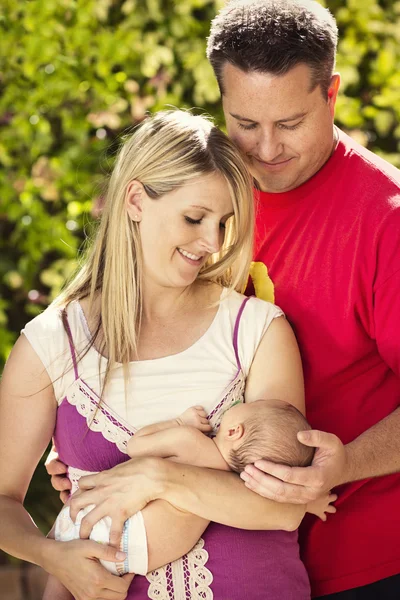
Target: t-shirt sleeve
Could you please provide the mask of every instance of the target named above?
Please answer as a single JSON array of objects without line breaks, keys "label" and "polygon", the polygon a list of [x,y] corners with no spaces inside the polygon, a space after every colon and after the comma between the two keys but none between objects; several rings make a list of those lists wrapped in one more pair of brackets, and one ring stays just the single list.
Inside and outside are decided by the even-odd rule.
[{"label": "t-shirt sleeve", "polygon": [[71,370],[71,358],[69,347],[68,338],[66,334],[62,323],[60,310],[53,307],[49,307],[42,313],[26,324],[24,328],[21,332],[27,339],[43,364],[52,382],[56,399],[59,403],[65,389],[67,372]]},{"label": "t-shirt sleeve", "polygon": [[397,376],[400,377],[400,269],[389,278],[375,291],[374,298],[375,337],[379,353],[384,361]]},{"label": "t-shirt sleeve", "polygon": [[250,368],[259,345],[265,333],[275,318],[284,316],[283,312],[280,308],[273,304],[254,297],[251,297],[246,304],[240,321],[238,335],[238,347],[239,357],[243,372],[247,378]]},{"label": "t-shirt sleeve", "polygon": [[[382,358],[394,373],[400,377],[400,205],[392,211],[392,212],[382,228],[377,246],[377,260],[375,269],[376,273],[373,292],[373,331],[379,352]],[[400,204],[400,199],[396,197],[396,205]]]}]

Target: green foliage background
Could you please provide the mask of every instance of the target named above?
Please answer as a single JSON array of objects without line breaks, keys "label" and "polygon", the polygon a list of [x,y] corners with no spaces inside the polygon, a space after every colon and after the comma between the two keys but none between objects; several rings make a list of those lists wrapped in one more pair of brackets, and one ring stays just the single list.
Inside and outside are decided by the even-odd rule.
[{"label": "green foliage background", "polygon": [[[3,0],[0,12],[0,369],[24,324],[44,308],[59,291],[64,280],[75,270],[85,229],[97,214],[105,174],[109,172],[120,134],[144,118],[146,111],[155,111],[168,105],[204,108],[223,123],[217,86],[205,55],[205,42],[211,18],[225,2],[218,0]],[[337,123],[364,144],[400,167],[400,3],[392,0],[326,0],[325,4],[337,18],[341,36],[336,69],[342,73],[342,85],[337,107]],[[42,529],[47,529],[60,504],[48,488],[43,465],[39,467],[27,498],[27,506]]]}]

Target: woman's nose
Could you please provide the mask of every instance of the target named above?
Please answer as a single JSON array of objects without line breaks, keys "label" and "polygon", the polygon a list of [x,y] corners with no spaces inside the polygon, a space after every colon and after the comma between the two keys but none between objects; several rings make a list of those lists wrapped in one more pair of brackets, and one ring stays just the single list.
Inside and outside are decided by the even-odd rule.
[{"label": "woman's nose", "polygon": [[202,246],[208,253],[212,254],[219,251],[223,240],[222,231],[218,223],[218,227],[210,227],[207,232],[206,231],[201,239]]}]

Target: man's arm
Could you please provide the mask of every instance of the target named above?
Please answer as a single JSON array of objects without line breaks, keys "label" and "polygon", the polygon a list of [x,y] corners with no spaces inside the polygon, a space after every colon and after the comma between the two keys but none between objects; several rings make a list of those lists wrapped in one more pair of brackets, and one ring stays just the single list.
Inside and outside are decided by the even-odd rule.
[{"label": "man's arm", "polygon": [[[248,466],[242,476],[249,488],[271,499],[284,502],[307,502],[338,485],[352,481],[391,474],[400,471],[400,408],[393,406],[393,412],[364,432],[351,442],[344,446],[335,435],[318,431],[303,432],[298,439],[303,443],[317,448],[312,466],[305,468],[291,468],[262,461],[257,462],[254,466]],[[400,391],[400,275],[399,246],[400,208],[387,220],[380,236],[375,288],[371,291],[374,309],[373,320],[374,327],[370,334],[375,337],[377,350],[382,360],[398,378]]]}]

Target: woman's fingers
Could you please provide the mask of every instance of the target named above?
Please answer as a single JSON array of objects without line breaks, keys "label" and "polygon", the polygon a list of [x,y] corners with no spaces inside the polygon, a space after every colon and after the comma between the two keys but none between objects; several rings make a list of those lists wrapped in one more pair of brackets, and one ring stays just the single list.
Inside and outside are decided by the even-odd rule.
[{"label": "woman's fingers", "polygon": [[112,524],[110,530],[110,534],[109,541],[110,545],[115,546],[113,547],[119,548],[123,531],[125,521],[118,519],[114,517],[112,520]]},{"label": "woman's fingers", "polygon": [[103,518],[106,517],[110,517],[112,521],[112,525],[110,535],[113,534],[113,546],[118,545],[121,537],[124,523],[126,519],[120,511],[117,513],[109,503],[104,502],[100,505],[95,507],[86,515],[82,519],[80,527],[80,538],[84,539],[88,538],[95,524]]},{"label": "woman's fingers", "polygon": [[69,479],[64,475],[55,475],[51,476],[51,484],[54,489],[60,492],[70,490],[71,488],[71,483]]},{"label": "woman's fingers", "polygon": [[[70,498],[69,502],[71,519],[75,522],[77,517],[80,510],[91,504],[95,505],[103,501],[103,497],[102,490],[97,488],[94,490],[90,490],[83,493],[79,490]],[[101,516],[107,516],[105,513]]]}]

